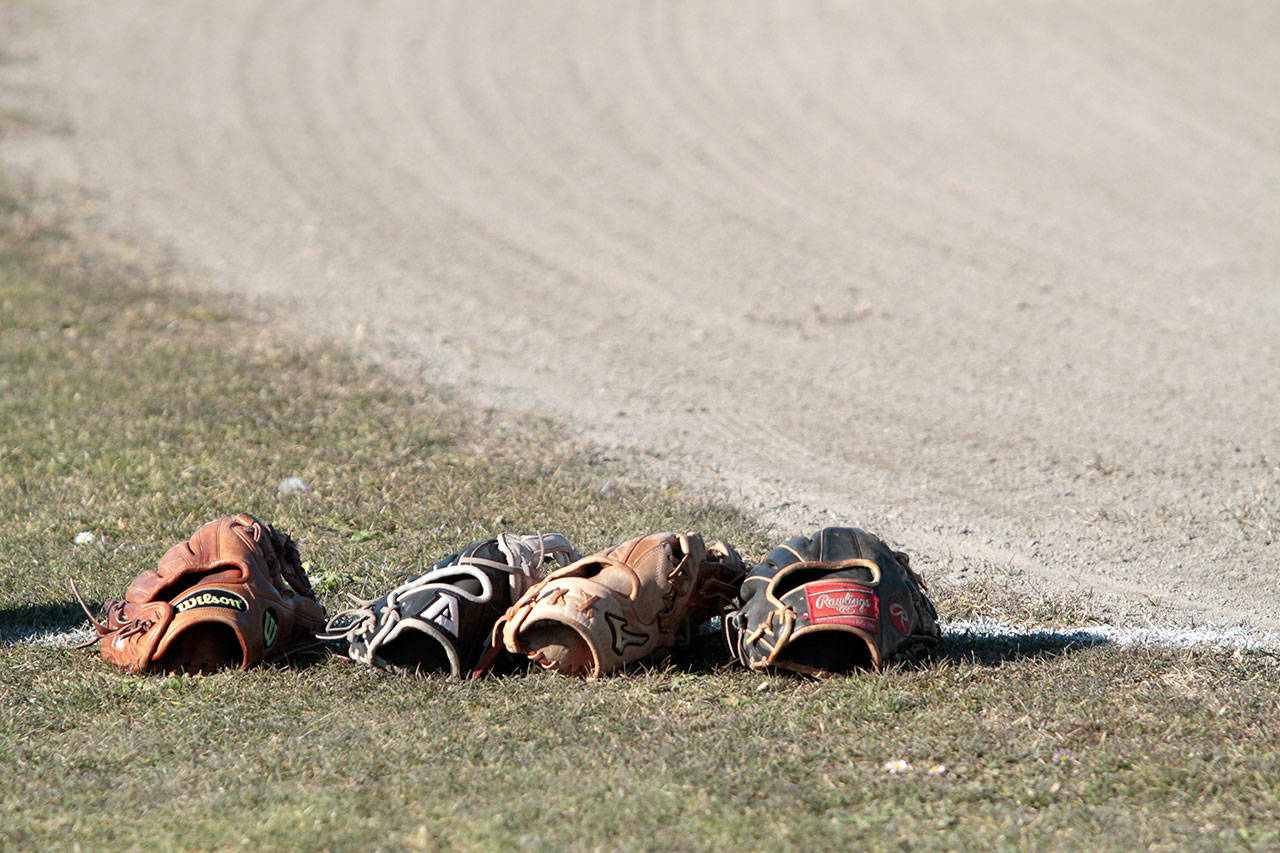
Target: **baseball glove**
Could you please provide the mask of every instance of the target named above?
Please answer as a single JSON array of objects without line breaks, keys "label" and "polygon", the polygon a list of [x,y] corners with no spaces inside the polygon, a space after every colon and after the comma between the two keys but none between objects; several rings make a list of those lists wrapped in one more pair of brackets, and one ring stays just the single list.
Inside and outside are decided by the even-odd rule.
[{"label": "baseball glove", "polygon": [[493,645],[515,655],[522,655],[561,674],[597,677],[687,638],[699,624],[724,612],[744,574],[744,567],[737,553],[719,541],[708,549],[698,534],[657,533],[629,541],[580,560],[557,571],[527,591],[494,627]]},{"label": "baseball glove", "polygon": [[895,661],[908,659],[930,648],[940,636],[935,608],[924,593],[924,580],[910,568],[908,555],[891,550],[881,539],[860,529],[828,527],[811,536],[796,536],[774,550],[745,578],[740,591],[741,606],[724,619],[729,648],[740,662],[755,670],[777,668],[820,676],[870,668],[881,669]]},{"label": "baseball glove", "polygon": [[487,650],[492,625],[518,597],[536,582],[547,560],[561,567],[579,558],[563,535],[518,536],[506,533],[476,543],[433,564],[425,573],[410,579],[379,598],[367,601],[355,600],[358,606],[333,617],[321,638],[334,643],[339,653],[354,661],[402,674],[419,674],[443,670],[457,677],[470,672]]},{"label": "baseball glove", "polygon": [[314,642],[313,633],[324,625],[324,610],[316,601],[291,537],[245,513],[204,524],[187,542],[176,545],[163,555],[157,569],[141,572],[128,587],[123,600],[109,601],[100,622],[80,600],[99,636],[86,645],[98,644],[103,659],[129,673],[160,671],[208,672],[224,667],[248,668],[264,659],[285,655]]}]

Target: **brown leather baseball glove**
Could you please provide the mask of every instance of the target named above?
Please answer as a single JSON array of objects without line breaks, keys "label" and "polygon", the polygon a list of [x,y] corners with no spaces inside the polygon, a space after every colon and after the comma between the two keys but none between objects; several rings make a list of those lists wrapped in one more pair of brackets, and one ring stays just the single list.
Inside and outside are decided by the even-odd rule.
[{"label": "brown leather baseball glove", "polygon": [[561,674],[594,677],[616,670],[687,637],[697,625],[722,613],[737,589],[745,568],[734,550],[719,541],[708,549],[698,534],[657,533],[631,540],[577,561],[554,572],[526,592],[498,622],[494,629],[493,648],[524,656]]},{"label": "brown leather baseball glove", "polygon": [[291,538],[245,513],[205,524],[187,542],[176,545],[161,558],[157,569],[141,572],[128,587],[123,600],[108,602],[101,622],[89,614],[99,636],[85,645],[98,644],[103,659],[127,672],[166,671],[205,672],[228,666],[247,668],[262,660],[284,655],[314,641],[314,633],[324,626],[324,610],[317,602]]}]

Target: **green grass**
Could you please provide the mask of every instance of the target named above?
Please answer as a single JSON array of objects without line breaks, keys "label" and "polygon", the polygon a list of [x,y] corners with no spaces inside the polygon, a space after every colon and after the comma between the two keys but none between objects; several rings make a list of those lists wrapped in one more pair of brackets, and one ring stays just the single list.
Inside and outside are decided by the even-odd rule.
[{"label": "green grass", "polygon": [[[93,655],[22,639],[85,623],[66,586],[74,577],[93,604],[119,594],[132,577],[205,520],[247,509],[293,534],[330,608],[348,591],[368,595],[466,543],[501,529],[560,531],[585,551],[657,529],[692,529],[734,542],[750,561],[771,546],[758,525],[730,507],[693,500],[673,486],[637,484],[547,423],[518,420],[401,382],[327,346],[281,338],[279,329],[219,303],[171,295],[156,269],[89,256],[7,198],[0,234],[0,740],[0,848],[595,849],[1100,849],[1274,849],[1280,845],[1280,717],[1276,661],[1267,655],[951,641],[923,666],[816,683],[735,671],[712,638],[694,651],[591,684],[538,673],[470,683],[396,678],[329,659],[200,677],[127,677],[107,668]],[[980,613],[1013,619],[1089,618],[1081,602],[1015,599],[995,585],[936,590],[943,616]],[[308,481],[310,493],[283,496],[276,485],[290,475]],[[913,553],[913,563],[928,572],[931,555]],[[911,768],[891,775],[884,765],[898,759]],[[83,530],[96,535],[89,546],[72,544]]]}]

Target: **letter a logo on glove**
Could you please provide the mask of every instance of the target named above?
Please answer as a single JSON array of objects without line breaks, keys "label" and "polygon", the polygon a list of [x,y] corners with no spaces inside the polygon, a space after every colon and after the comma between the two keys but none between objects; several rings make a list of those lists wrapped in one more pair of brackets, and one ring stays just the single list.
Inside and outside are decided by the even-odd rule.
[{"label": "letter a logo on glove", "polygon": [[435,623],[457,638],[459,634],[459,617],[458,600],[453,596],[441,593],[433,604],[422,613],[422,619]]},{"label": "letter a logo on glove", "polygon": [[626,647],[630,645],[643,646],[649,638],[628,628],[626,618],[607,612],[605,616],[611,630],[612,638],[612,649],[615,654],[621,655]]}]

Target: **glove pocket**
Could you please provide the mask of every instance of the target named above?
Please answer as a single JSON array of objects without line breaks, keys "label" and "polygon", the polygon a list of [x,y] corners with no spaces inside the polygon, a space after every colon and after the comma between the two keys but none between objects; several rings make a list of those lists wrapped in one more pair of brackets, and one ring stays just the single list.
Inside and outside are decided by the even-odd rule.
[{"label": "glove pocket", "polygon": [[796,614],[791,629],[775,646],[773,665],[815,675],[838,674],[881,667],[879,639],[882,630],[880,604],[876,589],[852,578],[832,577],[803,584],[784,594],[780,599],[787,611]]},{"label": "glove pocket", "polygon": [[173,601],[173,617],[154,653],[155,666],[166,671],[209,672],[226,667],[249,668],[267,656],[281,652],[294,625],[279,598],[256,595],[248,586],[224,585],[198,585]]},{"label": "glove pocket", "polygon": [[643,622],[621,605],[622,601],[608,588],[599,588],[589,582],[571,583],[577,579],[567,578],[563,583],[545,586],[518,604],[503,628],[503,642],[510,653],[524,655],[545,668],[567,675],[597,677],[647,656],[658,647],[657,625]]}]

